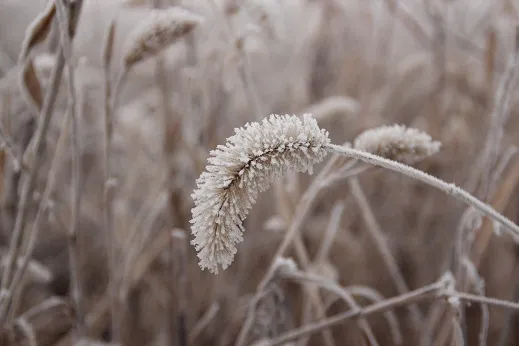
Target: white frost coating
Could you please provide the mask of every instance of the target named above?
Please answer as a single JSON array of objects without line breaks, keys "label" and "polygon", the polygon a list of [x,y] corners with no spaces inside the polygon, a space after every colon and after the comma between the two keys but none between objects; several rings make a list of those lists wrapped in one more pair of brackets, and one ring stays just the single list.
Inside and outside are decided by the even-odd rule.
[{"label": "white frost coating", "polygon": [[225,145],[220,145],[211,152],[206,169],[197,180],[197,188],[192,195],[195,205],[192,211],[191,228],[194,238],[191,242],[198,253],[200,267],[216,274],[220,268],[225,269],[231,264],[237,251],[236,244],[243,240],[242,234],[245,230],[242,224],[259,193],[267,189],[272,182],[280,178],[289,170],[312,173],[312,167],[326,157],[328,151],[326,147],[330,142],[327,131],[319,128],[317,122],[308,113],[301,118],[294,115],[272,115],[260,123],[253,122],[235,130],[235,134],[228,138]]},{"label": "white frost coating", "polygon": [[179,7],[171,7],[166,9],[156,9],[152,10],[148,17],[138,24],[129,37],[124,60],[126,67],[155,55],[179,39],[183,37],[203,21],[202,17],[194,13]]},{"label": "white frost coating", "polygon": [[383,126],[365,131],[356,138],[354,144],[354,149],[365,151],[389,159],[408,164],[416,163],[438,152],[442,144],[437,141],[433,141],[431,137],[426,133],[414,128],[407,128],[402,125],[393,125],[391,126]]}]

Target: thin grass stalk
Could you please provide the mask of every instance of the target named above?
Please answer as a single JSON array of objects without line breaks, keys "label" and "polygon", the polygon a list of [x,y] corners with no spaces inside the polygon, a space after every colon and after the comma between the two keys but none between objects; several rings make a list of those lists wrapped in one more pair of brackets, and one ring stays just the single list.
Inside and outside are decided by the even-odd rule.
[{"label": "thin grass stalk", "polygon": [[519,309],[519,303],[515,303],[494,298],[486,297],[447,290],[445,280],[443,278],[434,283],[395,297],[387,299],[357,310],[351,310],[337,315],[316,323],[295,329],[271,340],[265,343],[270,346],[281,345],[297,338],[314,333],[324,328],[328,328],[353,318],[366,317],[377,313],[381,313],[398,307],[413,303],[434,299],[450,299],[455,298],[467,303],[481,303],[503,308],[517,310]]},{"label": "thin grass stalk", "polygon": [[315,254],[314,263],[323,263],[328,259],[328,255],[337,233],[339,229],[340,223],[345,207],[344,201],[335,202],[330,215],[327,228],[316,255]]},{"label": "thin grass stalk", "polygon": [[82,282],[79,265],[79,260],[77,238],[80,222],[81,190],[81,171],[82,167],[80,150],[79,115],[77,111],[78,107],[76,97],[75,71],[72,62],[72,47],[70,34],[67,29],[69,26],[70,20],[69,15],[70,11],[63,0],[57,0],[56,3],[57,12],[56,12],[61,34],[61,42],[67,66],[69,108],[71,121],[70,125],[70,138],[72,142],[71,149],[72,180],[71,197],[71,222],[69,228],[67,239],[70,268],[70,293],[74,305],[75,315],[76,338],[81,338],[84,333],[84,315],[82,307]]},{"label": "thin grass stalk", "polygon": [[[37,174],[43,158],[41,154],[43,147],[44,141],[53,113],[55,103],[59,89],[61,78],[65,64],[65,60],[61,48],[58,53],[56,64],[53,70],[49,87],[45,97],[41,112],[38,118],[38,123],[36,131],[27,150],[34,150],[33,162],[27,175],[23,183],[16,214],[14,229],[11,238],[7,257],[8,261],[3,273],[1,291],[3,296],[12,282],[14,271],[14,267],[21,250],[21,245],[28,211],[30,195],[34,188]],[[0,324],[4,324],[7,311],[5,305],[10,303],[2,300],[2,308],[0,308]]]},{"label": "thin grass stalk", "polygon": [[211,305],[204,313],[195,325],[190,330],[188,340],[190,344],[194,345],[196,340],[200,336],[202,332],[210,323],[216,316],[220,310],[220,304],[215,301]]},{"label": "thin grass stalk", "polygon": [[[405,294],[410,290],[401,272],[395,259],[390,250],[384,235],[382,229],[375,216],[359,182],[357,178],[351,178],[348,181],[353,197],[357,203],[361,211],[361,213],[367,226],[366,228],[372,240],[375,244],[393,282],[393,283],[399,294]],[[417,305],[409,305],[409,310],[414,328],[418,331],[423,327],[423,317]]]},{"label": "thin grass stalk", "polygon": [[[283,278],[291,280],[299,281],[304,282],[308,282],[312,283],[329,291],[339,296],[345,303],[349,305],[352,310],[359,311],[360,307],[350,293],[331,281],[328,281],[321,277],[305,273],[299,272],[290,272],[281,274]],[[361,317],[358,322],[360,328],[365,334],[368,340],[369,344],[373,346],[378,345],[378,341],[376,339],[373,332],[366,319]]]},{"label": "thin grass stalk", "polygon": [[354,318],[363,317],[367,317],[374,314],[380,313],[402,306],[420,301],[429,300],[435,298],[440,292],[444,285],[440,282],[436,282],[431,284],[396,297],[387,299],[357,310],[351,310],[312,324],[295,329],[273,339],[268,342],[269,346],[281,345],[300,337],[314,333],[324,328],[328,328]]},{"label": "thin grass stalk", "polygon": [[[314,305],[318,318],[322,318],[326,316],[324,304],[317,290],[310,287],[305,289],[305,293],[309,296],[310,300],[304,300],[304,311],[309,312],[310,302]],[[297,233],[294,238],[294,245],[296,252],[297,257],[302,266],[303,270],[309,270],[311,265],[309,256],[300,233]],[[324,345],[331,346],[336,345],[331,331],[327,330],[322,330]],[[308,340],[302,339],[304,340],[300,340],[300,345],[306,345]],[[305,316],[308,317],[309,315]]]},{"label": "thin grass stalk", "polygon": [[519,28],[516,28],[516,34],[514,51],[509,56],[503,75],[500,79],[494,98],[490,127],[483,149],[482,153],[478,158],[475,169],[471,175],[467,184],[469,189],[475,189],[478,181],[480,184],[477,196],[484,198],[488,196],[490,184],[490,176],[496,162],[501,144],[503,129],[509,116],[513,95],[513,91],[517,82],[517,74],[519,59]]},{"label": "thin grass stalk", "polygon": [[277,259],[281,258],[292,242],[295,238],[305,218],[323,186],[320,181],[325,178],[339,158],[339,155],[334,155],[320,172],[302,196],[293,216],[289,228],[277,250],[270,265],[256,289],[256,292],[249,305],[246,317],[235,343],[236,346],[241,346],[245,345],[246,339],[251,328],[254,322],[256,306],[261,296],[274,275],[276,270]]},{"label": "thin grass stalk", "polygon": [[[247,55],[242,48],[238,48],[243,65],[237,67],[241,82],[245,90],[247,97],[251,103],[257,121],[265,115],[262,104],[255,86]],[[233,30],[227,18],[215,0],[209,0],[210,4],[215,12],[220,14],[224,28],[225,33],[228,39],[232,44],[233,49],[235,49],[235,38]]]},{"label": "thin grass stalk", "polygon": [[509,219],[499,213],[492,207],[474,197],[469,193],[453,184],[448,183],[424,172],[407,165],[394,161],[386,159],[376,155],[343,146],[328,144],[328,148],[331,152],[343,154],[347,156],[373,165],[382,167],[407,176],[431,186],[464,203],[473,207],[484,214],[500,223],[507,228],[515,239],[519,239],[519,227]]},{"label": "thin grass stalk", "polygon": [[18,302],[14,294],[22,291],[22,287],[29,264],[36,245],[41,228],[42,221],[48,209],[48,203],[56,185],[58,171],[61,166],[65,156],[64,153],[66,147],[67,133],[66,129],[69,127],[70,119],[70,112],[67,111],[62,120],[59,138],[57,143],[55,152],[53,156],[48,177],[38,209],[35,219],[32,224],[31,230],[28,235],[27,248],[22,259],[22,263],[14,275],[12,282],[7,292],[6,303],[5,310],[10,311],[15,310]]},{"label": "thin grass stalk", "polygon": [[[111,145],[113,116],[112,91],[110,80],[110,68],[112,45],[111,32],[109,32],[106,39],[103,55],[104,69],[104,107],[103,140],[103,183],[102,187],[103,193],[103,226],[106,239],[106,244],[108,260],[109,276],[109,289],[111,317],[111,324],[112,338],[116,343],[120,338],[120,322],[118,318],[117,290],[115,277],[117,261],[116,258],[115,235],[112,226],[112,174],[110,166],[111,156]],[[113,23],[110,29],[113,30]]]},{"label": "thin grass stalk", "polygon": [[187,318],[188,314],[187,295],[188,282],[187,253],[188,243],[185,231],[178,229],[174,229],[171,233],[171,267],[172,271],[171,284],[171,299],[173,304],[173,298],[176,298],[174,304],[177,308],[170,307],[171,340],[171,344],[175,344],[181,346],[188,346],[188,323]]},{"label": "thin grass stalk", "polygon": [[[343,288],[354,296],[359,296],[365,298],[374,302],[379,302],[384,300],[384,297],[380,293],[373,289],[369,287],[361,286],[348,286]],[[384,315],[393,338],[394,344],[399,345],[403,345],[403,337],[401,332],[399,323],[398,319],[396,315],[393,311],[387,311]]]},{"label": "thin grass stalk", "polygon": [[36,132],[27,150],[34,150],[34,160],[28,173],[27,178],[22,188],[13,234],[10,245],[9,254],[9,260],[3,275],[2,284],[2,289],[6,288],[12,279],[14,262],[18,254],[27,212],[29,195],[33,189],[37,172],[42,161],[40,153],[43,147],[44,138],[51,120],[55,102],[58,93],[60,81],[65,63],[62,51],[60,51],[51,77],[50,86],[46,95],[42,109],[38,118],[39,120]]}]

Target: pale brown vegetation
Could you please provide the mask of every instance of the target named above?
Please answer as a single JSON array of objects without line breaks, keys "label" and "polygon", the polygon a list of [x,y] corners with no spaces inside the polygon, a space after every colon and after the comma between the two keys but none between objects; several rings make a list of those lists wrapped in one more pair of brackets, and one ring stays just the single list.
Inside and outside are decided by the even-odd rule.
[{"label": "pale brown vegetation", "polygon": [[[294,336],[298,345],[393,345],[402,338],[403,345],[484,345],[519,345],[517,304],[502,305],[502,300],[519,301],[519,267],[517,245],[497,224],[430,187],[397,174],[331,155],[324,163],[314,166],[314,176],[289,174],[259,198],[243,224],[247,232],[231,266],[216,276],[199,268],[195,249],[190,244],[191,195],[211,150],[234,133],[232,129],[272,114],[315,113],[320,127],[329,131],[333,143],[353,142],[360,133],[378,126],[398,124],[420,129],[442,144],[439,152],[415,164],[417,168],[462,187],[516,223],[519,219],[519,160],[517,154],[519,122],[515,44],[519,4],[516,0],[480,1],[242,0],[150,1],[84,0],[77,27],[60,40],[59,18],[74,21],[70,13],[50,10],[45,0],[0,0],[0,254],[4,270],[0,303],[0,345],[93,345],[119,342],[124,345],[183,345],[282,344]],[[156,7],[182,6],[203,20],[164,50],[125,71],[124,58],[132,30]],[[284,255],[293,259],[298,269],[266,275],[288,230],[294,233]],[[496,297],[501,301],[481,300],[481,296]]]}]

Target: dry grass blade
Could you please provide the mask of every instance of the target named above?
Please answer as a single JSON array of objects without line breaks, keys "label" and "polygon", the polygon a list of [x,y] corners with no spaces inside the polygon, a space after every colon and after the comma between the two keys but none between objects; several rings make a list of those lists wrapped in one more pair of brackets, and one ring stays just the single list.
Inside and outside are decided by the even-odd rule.
[{"label": "dry grass blade", "polygon": [[40,111],[43,104],[43,97],[42,88],[34,67],[33,61],[29,57],[24,63],[22,72],[21,77],[21,87],[24,92],[24,94],[28,96],[29,100],[28,101],[34,105],[37,111]]},{"label": "dry grass blade", "polygon": [[78,107],[76,99],[76,86],[75,71],[72,59],[72,34],[70,30],[70,24],[74,15],[74,9],[79,11],[82,5],[82,0],[77,1],[74,8],[69,4],[66,6],[64,0],[57,0],[57,16],[61,34],[61,46],[65,56],[67,66],[69,110],[71,119],[70,128],[70,137],[72,141],[71,150],[71,183],[72,187],[70,196],[71,206],[71,220],[67,236],[67,240],[70,268],[70,295],[74,303],[74,307],[76,318],[76,332],[80,338],[84,332],[83,295],[82,281],[80,271],[77,239],[77,235],[80,224],[81,192],[81,175],[80,130],[79,132],[81,112],[78,112]]},{"label": "dry grass blade", "polygon": [[203,331],[211,322],[217,315],[220,309],[220,304],[214,301],[211,305],[193,327],[190,331],[188,340],[190,344],[194,344],[196,340],[200,335]]},{"label": "dry grass blade", "polygon": [[[511,199],[519,183],[519,160],[516,160],[498,188],[490,203],[498,212],[503,212]],[[471,255],[471,260],[475,267],[478,268],[494,231],[493,223],[491,218],[485,217],[481,226],[477,233],[474,243]]]},{"label": "dry grass blade", "polygon": [[107,67],[110,66],[112,59],[113,55],[114,41],[115,37],[116,27],[115,21],[111,21],[106,35],[105,41],[103,46],[102,55],[103,66]]},{"label": "dry grass blade", "polygon": [[188,345],[188,298],[187,293],[188,285],[187,252],[188,244],[186,232],[180,229],[174,229],[171,233],[171,266],[172,270],[171,285],[171,313],[170,317],[171,327],[171,342],[180,346],[184,346]]},{"label": "dry grass blade", "polygon": [[[36,182],[37,171],[42,162],[42,156],[39,155],[43,147],[44,139],[48,129],[52,115],[65,62],[62,52],[60,52],[56,65],[54,68],[49,88],[43,104],[39,119],[39,123],[35,134],[31,141],[33,145],[32,149],[36,155],[34,155],[34,161],[22,186],[22,191],[18,203],[17,214],[15,220],[15,224],[10,243],[8,263],[2,277],[2,289],[5,290],[11,283],[15,261],[19,254],[22,240],[22,234],[26,221],[27,223],[28,202]],[[3,322],[7,312],[6,308],[9,303],[3,301],[0,313],[0,321]]]},{"label": "dry grass blade", "polygon": [[[380,255],[399,294],[404,294],[408,292],[409,288],[393,255],[390,249],[383,231],[373,212],[369,202],[357,178],[353,178],[349,180],[349,184],[352,194],[358,205],[367,227],[366,228],[371,239],[375,244]],[[422,328],[424,319],[420,310],[416,305],[410,305],[409,308],[410,313],[414,326],[417,331]]]},{"label": "dry grass blade", "polygon": [[[337,284],[322,277],[304,273],[291,271],[280,274],[283,278],[297,281],[313,283],[320,287],[330,291],[337,295],[348,305],[349,305],[351,310],[356,311],[360,311],[360,307],[352,296],[351,293],[339,286]],[[375,337],[369,324],[365,318],[360,318],[358,322],[359,328],[363,330],[370,345],[374,346],[379,344]]]},{"label": "dry grass blade", "polygon": [[421,171],[395,161],[389,160],[382,157],[358,150],[332,144],[328,145],[329,150],[335,153],[340,153],[352,158],[402,174],[436,188],[466,204],[473,207],[479,211],[490,217],[505,227],[516,240],[519,240],[519,226],[509,219],[495,210],[493,207],[481,201],[462,189],[453,184],[447,183],[440,179]]},{"label": "dry grass blade", "polygon": [[51,25],[56,13],[55,0],[50,0],[47,6],[43,12],[38,15],[38,16],[31,24],[27,29],[24,41],[22,44],[19,61],[22,61],[26,59],[30,53],[31,49],[38,44],[42,42],[46,39],[49,34],[51,30]]},{"label": "dry grass blade", "polygon": [[4,191],[5,187],[4,186],[5,177],[5,173],[6,155],[7,157],[6,149],[0,149],[0,200],[3,200]]},{"label": "dry grass blade", "polygon": [[395,308],[401,306],[420,301],[436,298],[445,285],[440,281],[410,292],[406,294],[384,300],[374,304],[364,307],[359,310],[353,310],[342,313],[318,322],[295,329],[267,342],[268,346],[282,345],[289,341],[294,340],[300,337],[314,333],[324,328],[327,328],[342,323],[347,320],[359,317],[366,317],[373,314],[382,313]]}]

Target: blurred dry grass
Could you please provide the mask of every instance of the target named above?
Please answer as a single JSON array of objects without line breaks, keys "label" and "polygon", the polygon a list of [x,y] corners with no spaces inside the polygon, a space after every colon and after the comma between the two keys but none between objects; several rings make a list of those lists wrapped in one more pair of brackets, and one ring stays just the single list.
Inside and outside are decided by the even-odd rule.
[{"label": "blurred dry grass", "polygon": [[[418,168],[467,189],[515,221],[519,221],[519,161],[513,151],[518,144],[519,94],[512,89],[510,111],[496,161],[509,160],[491,188],[486,190],[476,167],[490,127],[495,95],[513,44],[519,4],[516,0],[484,1],[405,0],[395,12],[392,1],[316,0],[271,0],[217,1],[220,13],[208,1],[182,1],[182,5],[206,18],[202,26],[161,55],[162,75],[167,81],[166,89],[157,76],[157,59],[151,59],[135,67],[128,76],[114,120],[112,168],[117,179],[113,204],[116,266],[110,274],[103,230],[103,146],[104,79],[101,57],[102,44],[112,18],[116,26],[110,78],[115,79],[120,70],[123,49],[129,32],[154,4],[144,1],[85,1],[74,43],[73,56],[80,123],[81,205],[77,243],[87,339],[110,342],[110,300],[107,289],[108,277],[116,278],[118,290],[121,343],[125,345],[178,345],[179,315],[185,316],[188,345],[231,345],[243,322],[248,302],[283,237],[288,219],[312,177],[290,175],[279,185],[262,195],[246,221],[245,239],[231,268],[216,276],[199,270],[194,249],[183,244],[182,236],[171,239],[171,229],[184,230],[189,240],[190,196],[210,150],[231,134],[233,128],[272,113],[300,113],[311,108],[336,143],[351,141],[362,131],[381,124],[402,123],[426,131],[443,143],[440,153],[418,164]],[[71,140],[68,134],[54,170],[50,169],[67,110],[67,71],[64,72],[50,128],[44,141],[43,160],[29,204],[23,241],[25,245],[50,173],[56,181],[47,204],[35,252],[16,305],[2,331],[0,342],[7,345],[72,345],[73,312],[67,304],[56,302],[39,314],[30,310],[59,298],[68,301],[69,279],[67,233],[71,218]],[[450,267],[459,222],[466,207],[419,183],[386,171],[370,169],[358,179],[410,289],[432,283]],[[2,1],[0,5],[0,125],[14,152],[2,151],[2,202],[1,245],[4,258],[9,244],[20,186],[25,178],[14,169],[15,158],[21,161],[36,115],[20,88],[21,67],[16,62],[27,26],[45,6],[44,0]],[[301,234],[310,258],[316,255],[336,201],[344,202],[344,210],[329,255],[328,266],[315,270],[335,278],[341,286],[359,285],[371,287],[386,298],[398,294],[385,265],[366,229],[367,225],[346,181],[341,181],[321,195],[307,217]],[[481,262],[477,264],[488,296],[517,301],[519,297],[517,248],[508,236],[484,238],[480,234],[492,234],[492,223],[484,220],[476,236]],[[304,292],[299,285],[282,283],[260,307],[254,337],[274,336],[301,324]],[[490,308],[489,345],[519,345],[516,316],[502,309]],[[36,74],[44,93],[47,89],[58,45],[57,27],[48,39],[32,52]],[[354,322],[331,328],[337,345],[360,345],[364,343]],[[476,345],[480,325],[479,306],[466,307],[466,345]],[[396,310],[406,345],[417,345],[420,338],[405,307]],[[381,316],[368,319],[381,345],[392,345],[389,328]],[[442,342],[441,322],[432,327],[433,345],[451,343],[449,335]],[[337,301],[327,311],[328,316],[343,311],[348,307]],[[308,340],[313,346],[323,344],[319,332]],[[425,317],[436,303],[419,305]],[[182,250],[188,252],[185,267],[178,267]],[[178,283],[179,271],[185,270],[185,287]],[[337,95],[350,101],[337,105]],[[330,97],[331,106],[320,105]]]}]

